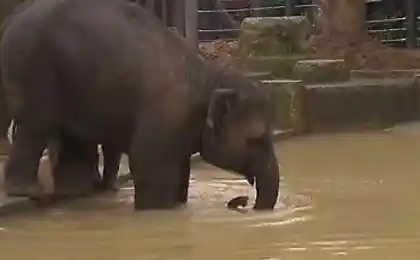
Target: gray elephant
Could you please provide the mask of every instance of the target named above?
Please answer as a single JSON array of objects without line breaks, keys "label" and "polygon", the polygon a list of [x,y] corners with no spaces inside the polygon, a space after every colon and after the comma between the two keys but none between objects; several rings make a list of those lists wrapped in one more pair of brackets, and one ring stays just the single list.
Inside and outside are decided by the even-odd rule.
[{"label": "gray elephant", "polygon": [[[254,209],[272,209],[277,201],[279,185],[279,173],[277,161],[273,149],[269,96],[260,84],[199,57],[197,51],[184,41],[167,30],[159,20],[140,6],[123,0],[37,0],[10,20],[3,34],[0,46],[0,60],[8,105],[19,126],[11,154],[5,166],[5,190],[9,196],[40,196],[36,174],[41,154],[50,139],[64,134],[71,138],[60,143],[64,147],[63,160],[57,162],[57,166],[66,172],[79,172],[78,165],[87,166],[92,162],[89,143],[109,143],[117,150],[128,154],[131,173],[135,184],[135,209],[170,209],[187,202],[190,171],[190,156],[198,151],[204,160],[218,167],[241,174],[251,182],[256,182],[257,196]],[[81,178],[72,179],[70,173],[67,181],[76,183],[73,187],[85,185],[86,181]],[[91,176],[92,168],[81,166],[79,176]]]},{"label": "gray elephant", "polygon": [[[85,193],[89,193],[106,190],[118,190],[117,181],[121,152],[115,150],[111,144],[102,144],[102,153],[104,157],[104,164],[102,177],[98,170],[98,156],[96,143],[85,142],[67,134],[59,136],[58,135],[48,143],[49,156],[53,166],[55,189],[60,191],[60,195],[69,195],[74,193],[75,189],[75,184],[79,188],[76,193],[80,193],[83,188]],[[6,96],[0,83],[0,154],[8,155],[10,148],[10,144],[7,136],[9,127],[12,120],[12,116],[9,112],[6,103]],[[0,31],[1,36],[7,25],[9,20],[13,20],[12,18],[26,9],[35,0],[15,0],[0,3],[0,21],[2,25]],[[85,174],[88,168],[90,176],[94,181],[91,185],[78,186],[78,181],[72,186],[71,180],[77,180],[78,171],[75,169],[86,169],[85,171],[81,170],[79,174]],[[83,154],[86,158],[83,162],[78,159],[78,164],[75,164],[68,155],[74,154],[74,151],[69,153],[68,145],[73,150],[77,145],[81,145],[79,154]],[[15,121],[12,130],[13,140],[17,125]],[[62,167],[68,163],[71,163],[73,167]],[[81,176],[82,180],[89,178],[86,176]],[[58,160],[61,163],[57,164]]]},{"label": "gray elephant", "polygon": [[[0,89],[0,155],[8,155],[10,151],[11,146],[8,137],[8,132],[11,121],[11,119],[7,109],[4,93]],[[24,2],[24,0],[7,0],[3,1],[0,1],[0,26],[6,20],[9,15],[13,13],[13,12],[20,4]],[[1,73],[0,75],[0,87],[1,85]],[[27,1],[33,1],[29,0]],[[0,35],[1,38],[1,32]]]}]

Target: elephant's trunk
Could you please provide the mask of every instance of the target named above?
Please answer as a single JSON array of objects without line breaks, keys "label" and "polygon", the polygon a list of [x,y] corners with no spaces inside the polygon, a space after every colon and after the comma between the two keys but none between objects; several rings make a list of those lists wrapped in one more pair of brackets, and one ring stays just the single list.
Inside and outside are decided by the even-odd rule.
[{"label": "elephant's trunk", "polygon": [[272,210],[277,202],[279,190],[279,169],[276,158],[273,152],[272,152],[269,157],[265,164],[261,166],[262,171],[256,176],[256,201],[254,207],[255,210]]}]

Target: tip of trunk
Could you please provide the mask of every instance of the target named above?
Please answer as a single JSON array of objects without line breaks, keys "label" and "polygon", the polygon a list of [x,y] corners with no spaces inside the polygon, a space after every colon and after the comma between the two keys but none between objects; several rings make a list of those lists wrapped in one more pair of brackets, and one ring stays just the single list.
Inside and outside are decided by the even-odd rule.
[{"label": "tip of trunk", "polygon": [[257,194],[256,201],[254,206],[254,210],[273,210],[277,202],[279,193],[279,170],[277,162],[273,163],[268,166],[268,171],[263,174],[259,175],[256,179],[256,188]]}]

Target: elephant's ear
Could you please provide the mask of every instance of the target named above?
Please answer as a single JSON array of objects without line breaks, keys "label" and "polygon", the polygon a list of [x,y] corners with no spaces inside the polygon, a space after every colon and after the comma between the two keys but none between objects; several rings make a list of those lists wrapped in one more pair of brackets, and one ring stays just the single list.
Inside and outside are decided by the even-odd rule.
[{"label": "elephant's ear", "polygon": [[217,133],[219,129],[223,118],[230,110],[234,104],[237,96],[237,92],[232,89],[218,89],[214,91],[208,109],[206,121],[206,125],[211,128]]}]

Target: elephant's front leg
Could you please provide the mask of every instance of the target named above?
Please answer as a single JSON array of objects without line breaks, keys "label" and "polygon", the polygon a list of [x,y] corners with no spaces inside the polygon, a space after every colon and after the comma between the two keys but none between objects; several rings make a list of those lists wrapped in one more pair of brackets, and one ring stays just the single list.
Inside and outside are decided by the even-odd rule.
[{"label": "elephant's front leg", "polygon": [[95,184],[100,182],[100,176],[98,170],[98,155],[97,144],[92,142],[88,142],[66,134],[62,134],[58,142],[58,145],[55,151],[51,151],[51,156],[55,158],[53,165],[54,186],[54,193],[58,196],[83,196],[91,194],[95,191]]},{"label": "elephant's front leg", "polygon": [[181,164],[179,176],[180,176],[179,184],[177,192],[177,202],[181,204],[186,204],[188,200],[189,181],[190,179],[190,166],[191,160],[189,155]]},{"label": "elephant's front leg", "polygon": [[11,150],[11,144],[8,137],[8,131],[11,123],[11,119],[8,108],[7,107],[5,95],[3,88],[0,87],[0,155],[9,155]]},{"label": "elephant's front leg", "polygon": [[135,188],[135,210],[162,209],[171,209],[179,206],[179,199],[185,200],[184,190],[181,197],[179,191],[181,169],[186,160],[183,151],[182,140],[174,137],[171,133],[165,134],[155,130],[157,129],[161,130],[163,128],[157,128],[152,131],[145,131],[143,127],[141,134],[136,134],[134,138],[130,149],[129,160],[131,172],[134,180]]}]

